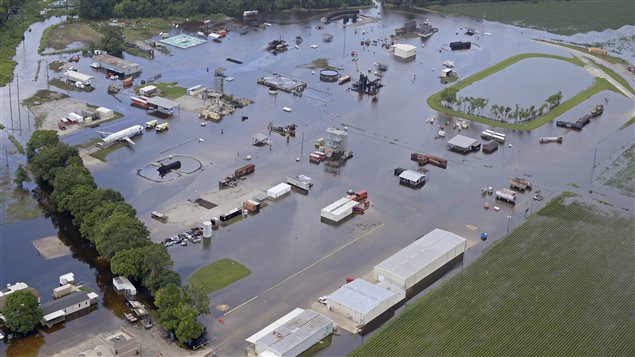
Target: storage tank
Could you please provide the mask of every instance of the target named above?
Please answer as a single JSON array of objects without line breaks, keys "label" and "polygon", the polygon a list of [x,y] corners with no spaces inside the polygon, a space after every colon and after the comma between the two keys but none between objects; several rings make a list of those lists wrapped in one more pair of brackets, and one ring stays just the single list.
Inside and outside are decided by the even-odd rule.
[{"label": "storage tank", "polygon": [[212,236],[212,223],[209,221],[205,221],[207,222],[203,222],[203,237],[206,238],[211,238]]}]

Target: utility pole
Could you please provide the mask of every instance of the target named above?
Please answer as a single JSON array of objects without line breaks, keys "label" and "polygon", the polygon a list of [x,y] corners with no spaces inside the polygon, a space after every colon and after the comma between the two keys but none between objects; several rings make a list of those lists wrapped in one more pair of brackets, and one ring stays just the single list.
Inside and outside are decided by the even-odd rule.
[{"label": "utility pole", "polygon": [[17,93],[17,105],[20,131],[21,131],[21,115],[20,100],[19,81],[20,75],[16,73],[16,77]]},{"label": "utility pole", "polygon": [[47,84],[47,90],[49,90],[50,89],[49,84],[49,67],[47,59],[45,62],[46,64],[46,68]]},{"label": "utility pole", "polygon": [[14,122],[12,110],[12,104],[11,87],[11,83],[8,84],[9,94],[9,103],[10,111],[11,125],[11,129],[9,130],[13,131],[14,129]]}]

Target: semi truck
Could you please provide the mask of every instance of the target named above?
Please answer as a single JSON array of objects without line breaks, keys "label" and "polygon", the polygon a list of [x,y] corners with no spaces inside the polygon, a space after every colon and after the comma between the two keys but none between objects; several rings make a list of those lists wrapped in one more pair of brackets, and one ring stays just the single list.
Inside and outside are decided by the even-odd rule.
[{"label": "semi truck", "polygon": [[516,194],[514,191],[507,189],[501,189],[495,191],[495,195],[496,199],[502,201],[515,205],[516,198]]}]

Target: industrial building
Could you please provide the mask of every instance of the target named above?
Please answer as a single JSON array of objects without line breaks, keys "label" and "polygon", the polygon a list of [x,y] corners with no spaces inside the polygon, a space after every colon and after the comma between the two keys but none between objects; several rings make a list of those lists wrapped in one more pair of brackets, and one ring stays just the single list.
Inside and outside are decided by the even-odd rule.
[{"label": "industrial building", "polygon": [[311,310],[305,310],[297,308],[263,329],[252,336],[246,339],[246,349],[245,354],[248,356],[265,356],[269,357],[278,356],[293,357],[300,354],[332,333],[334,329],[334,325],[333,321],[322,315]]},{"label": "industrial building", "polygon": [[124,60],[120,58],[105,54],[100,54],[93,57],[94,62],[98,63],[101,67],[106,69],[108,73],[112,73],[117,75],[120,77],[126,77],[130,75],[136,74],[141,72],[141,67],[139,64]]},{"label": "industrial building", "polygon": [[327,307],[329,310],[344,316],[362,326],[367,324],[400,302],[405,298],[405,291],[397,287],[393,287],[389,289],[376,285],[362,279],[356,279],[351,282],[346,284],[327,297]]},{"label": "industrial building", "polygon": [[418,188],[422,187],[425,183],[425,174],[420,173],[416,171],[410,170],[404,170],[399,176],[400,184],[414,188]]},{"label": "industrial building", "polygon": [[160,96],[154,96],[156,97],[151,97],[147,99],[149,107],[149,112],[156,112],[170,116],[173,116],[173,108],[179,107],[179,103]]},{"label": "industrial building", "polygon": [[38,292],[34,288],[30,287],[24,282],[18,282],[12,285],[8,284],[5,289],[0,290],[0,312],[3,311],[6,301],[7,297],[14,292],[22,290],[26,290],[30,291],[35,294],[38,298],[39,303],[40,299]]},{"label": "industrial building", "polygon": [[405,59],[411,59],[415,57],[416,55],[416,47],[412,45],[406,44],[397,44],[393,45],[394,52],[394,56],[398,58]]},{"label": "industrial building", "polygon": [[50,328],[55,324],[64,321],[70,316],[82,313],[90,309],[92,306],[97,304],[98,295],[94,292],[86,293],[82,291],[76,291],[61,298],[42,305],[43,316],[41,322],[44,325]]},{"label": "industrial building", "polygon": [[344,197],[329,205],[321,210],[321,218],[330,221],[337,223],[353,214],[353,208],[359,205],[359,202],[350,199],[346,197]]},{"label": "industrial building", "polygon": [[330,148],[334,153],[338,153],[342,154],[348,151],[347,143],[348,139],[348,135],[347,131],[336,128],[329,127],[326,131],[327,131],[328,135],[325,141],[327,148]]},{"label": "industrial building", "polygon": [[410,290],[416,285],[421,284],[417,287],[423,288],[436,280],[435,272],[440,271],[444,272],[444,268],[450,268],[454,262],[461,259],[467,247],[467,240],[453,233],[439,229],[435,229],[375,266],[373,272],[373,277],[381,282],[387,280],[391,283],[410,293],[419,289]]},{"label": "industrial building", "polygon": [[459,134],[455,136],[447,142],[447,148],[452,151],[463,153],[467,153],[472,151],[476,151],[480,150],[481,146],[480,142],[478,140],[468,137]]},{"label": "industrial building", "polygon": [[284,183],[281,183],[277,185],[268,189],[267,192],[268,197],[274,199],[278,198],[290,192],[292,187],[288,184]]}]

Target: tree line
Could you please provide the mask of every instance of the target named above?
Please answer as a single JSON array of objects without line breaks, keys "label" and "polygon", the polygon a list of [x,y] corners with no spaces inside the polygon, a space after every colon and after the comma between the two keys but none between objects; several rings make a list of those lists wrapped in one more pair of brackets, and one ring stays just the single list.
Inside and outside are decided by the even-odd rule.
[{"label": "tree line", "polygon": [[456,3],[467,3],[490,2],[496,2],[513,1],[517,0],[381,0],[382,3],[386,5],[398,7],[421,7],[429,5],[446,5]]},{"label": "tree line", "polygon": [[168,331],[173,332],[179,342],[185,344],[190,339],[199,337],[203,330],[202,324],[197,320],[197,316],[209,313],[209,303],[207,295],[196,288],[182,285],[180,275],[172,270],[174,264],[165,246],[151,242],[147,226],[136,217],[136,210],[124,200],[123,196],[115,190],[98,188],[90,172],[84,165],[76,149],[60,141],[56,132],[51,130],[36,130],[26,145],[26,152],[29,170],[41,186],[52,188],[50,198],[59,212],[69,214],[72,218],[72,224],[78,228],[83,238],[92,243],[101,257],[107,260],[114,275],[123,275],[140,284],[149,290],[158,309],[160,323]]},{"label": "tree line", "polygon": [[295,9],[322,9],[343,8],[353,6],[367,6],[372,5],[372,0],[80,0],[78,9],[80,17],[88,19],[106,19],[112,17],[128,18],[149,17],[181,17],[220,13],[232,16],[242,16],[243,11],[256,10],[268,12]]},{"label": "tree line", "polygon": [[[481,97],[462,97],[457,95],[458,89],[454,87],[447,87],[441,93],[441,103],[448,108],[471,115],[488,118],[494,120],[513,123],[518,123],[532,120],[547,113],[552,109],[559,105],[563,97],[562,92],[560,91],[548,97],[542,105],[537,107],[534,104],[527,108],[520,107],[518,103],[513,107],[494,104],[488,107],[489,100]],[[488,109],[488,114],[483,113]]]}]

